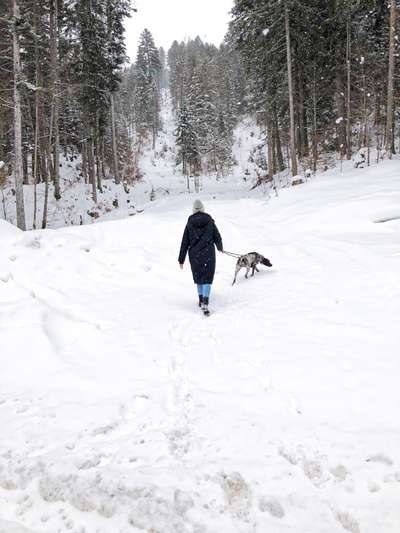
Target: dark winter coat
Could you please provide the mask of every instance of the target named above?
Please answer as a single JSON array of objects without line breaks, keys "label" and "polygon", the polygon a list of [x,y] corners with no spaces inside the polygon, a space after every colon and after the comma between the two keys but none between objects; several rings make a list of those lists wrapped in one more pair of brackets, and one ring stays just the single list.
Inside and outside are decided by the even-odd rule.
[{"label": "dark winter coat", "polygon": [[223,246],[221,236],[211,216],[206,213],[200,212],[190,215],[184,232],[178,262],[183,265],[187,253],[189,250],[189,259],[192,271],[194,282],[197,284],[211,284],[214,278],[216,262],[215,245],[219,251],[223,251]]}]

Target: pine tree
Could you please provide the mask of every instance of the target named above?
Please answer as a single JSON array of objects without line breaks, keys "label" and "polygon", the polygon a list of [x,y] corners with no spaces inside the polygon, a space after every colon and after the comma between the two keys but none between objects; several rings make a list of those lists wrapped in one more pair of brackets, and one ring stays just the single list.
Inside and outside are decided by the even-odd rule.
[{"label": "pine tree", "polygon": [[185,105],[181,109],[178,122],[177,129],[175,133],[176,139],[176,143],[179,148],[178,155],[178,164],[182,163],[182,168],[183,174],[189,177],[190,174],[195,174],[198,170],[200,166],[200,156],[197,137],[192,118]]},{"label": "pine tree", "polygon": [[[199,37],[185,44],[174,42],[168,54],[168,58],[170,70],[170,89],[173,105],[179,120],[180,111],[183,107],[190,118],[190,123],[195,133],[198,159],[194,168],[197,175],[200,171],[213,172],[218,176],[222,173],[221,167],[225,165],[218,158],[220,114],[223,118],[224,126],[230,134],[221,141],[231,152],[232,144],[232,133],[238,119],[239,100],[243,97],[243,92],[236,91],[236,86],[242,91],[243,87],[237,80],[237,71],[234,58],[239,58],[227,47],[218,48],[207,43],[203,43]],[[226,143],[228,136],[231,141]],[[227,159],[224,153],[223,160]]]},{"label": "pine tree", "polygon": [[161,68],[158,50],[155,45],[153,37],[149,31],[145,29],[140,37],[136,63],[136,90],[135,94],[137,127],[141,135],[145,135],[148,131],[152,131],[154,149],[155,143],[157,133],[160,127],[160,98],[158,82]]}]

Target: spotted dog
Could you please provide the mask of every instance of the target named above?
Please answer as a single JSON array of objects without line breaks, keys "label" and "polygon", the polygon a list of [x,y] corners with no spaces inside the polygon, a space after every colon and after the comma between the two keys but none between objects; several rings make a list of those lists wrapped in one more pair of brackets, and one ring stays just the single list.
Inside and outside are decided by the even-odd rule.
[{"label": "spotted dog", "polygon": [[235,275],[232,285],[234,285],[236,281],[237,276],[239,272],[242,268],[246,268],[246,272],[245,277],[248,278],[248,275],[251,269],[252,272],[251,276],[254,276],[255,271],[259,272],[257,265],[262,264],[268,267],[272,267],[272,263],[266,258],[260,254],[255,252],[251,252],[241,256],[238,258],[236,266]]}]

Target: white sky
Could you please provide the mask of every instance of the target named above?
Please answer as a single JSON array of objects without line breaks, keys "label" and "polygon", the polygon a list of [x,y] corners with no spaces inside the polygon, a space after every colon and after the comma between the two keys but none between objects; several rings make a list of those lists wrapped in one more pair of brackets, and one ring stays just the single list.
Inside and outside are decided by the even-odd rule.
[{"label": "white sky", "polygon": [[132,14],[132,18],[127,21],[126,31],[128,54],[133,62],[136,58],[137,43],[140,34],[145,28],[149,29],[153,36],[157,47],[163,46],[167,52],[175,38],[178,42],[189,38],[193,38],[199,35],[204,41],[211,42],[218,45],[222,42],[227,29],[230,17],[229,13],[233,6],[233,0],[136,0],[135,4],[138,12]]}]

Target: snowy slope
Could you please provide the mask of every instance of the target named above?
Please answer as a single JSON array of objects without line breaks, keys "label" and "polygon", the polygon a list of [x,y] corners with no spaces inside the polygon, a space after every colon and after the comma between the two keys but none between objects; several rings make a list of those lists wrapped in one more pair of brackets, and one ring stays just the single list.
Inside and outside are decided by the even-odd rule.
[{"label": "snowy slope", "polygon": [[[177,195],[196,192],[196,185],[198,191],[213,194],[237,193],[241,196],[246,195],[256,177],[256,163],[249,163],[249,158],[253,158],[256,148],[262,146],[262,134],[251,119],[247,118],[240,123],[235,131],[236,141],[233,150],[238,164],[233,169],[233,174],[217,180],[214,175],[201,176],[187,180],[182,174],[181,166],[176,166],[177,153],[175,143],[176,124],[173,115],[171,99],[165,90],[162,99],[161,116],[162,128],[157,137],[154,151],[151,136],[141,142],[140,148],[134,147],[139,151],[138,160],[139,173],[143,179],[126,187],[122,184],[116,185],[112,179],[103,180],[102,192],[98,191],[98,204],[93,203],[91,185],[82,183],[80,158],[66,158],[61,156],[61,181],[62,199],[57,202],[54,197],[54,187],[50,185],[47,227],[53,229],[72,225],[91,224],[107,220],[116,220],[136,215],[153,206],[153,202]],[[0,190],[0,221],[4,219],[16,225],[14,183],[10,177],[4,190]],[[34,185],[24,185],[24,193],[27,229],[32,229],[34,216]],[[45,192],[44,183],[37,186],[37,227],[41,227]],[[243,179],[246,170],[250,171],[246,183]]]},{"label": "snowy slope", "polygon": [[140,216],[95,225],[24,234],[0,221],[0,533],[123,533],[133,532],[183,533],[282,533],[399,533],[400,525],[399,317],[400,313],[400,165],[398,160],[360,171],[330,172],[300,187],[282,190],[278,198],[235,198],[238,194],[206,195],[207,207],[217,222],[227,250],[246,252],[256,250],[270,258],[275,268],[260,273],[231,287],[235,261],[219,255],[211,318],[200,317],[188,266],[182,274],[177,267],[178,246],[193,196],[176,195],[157,202]]}]

